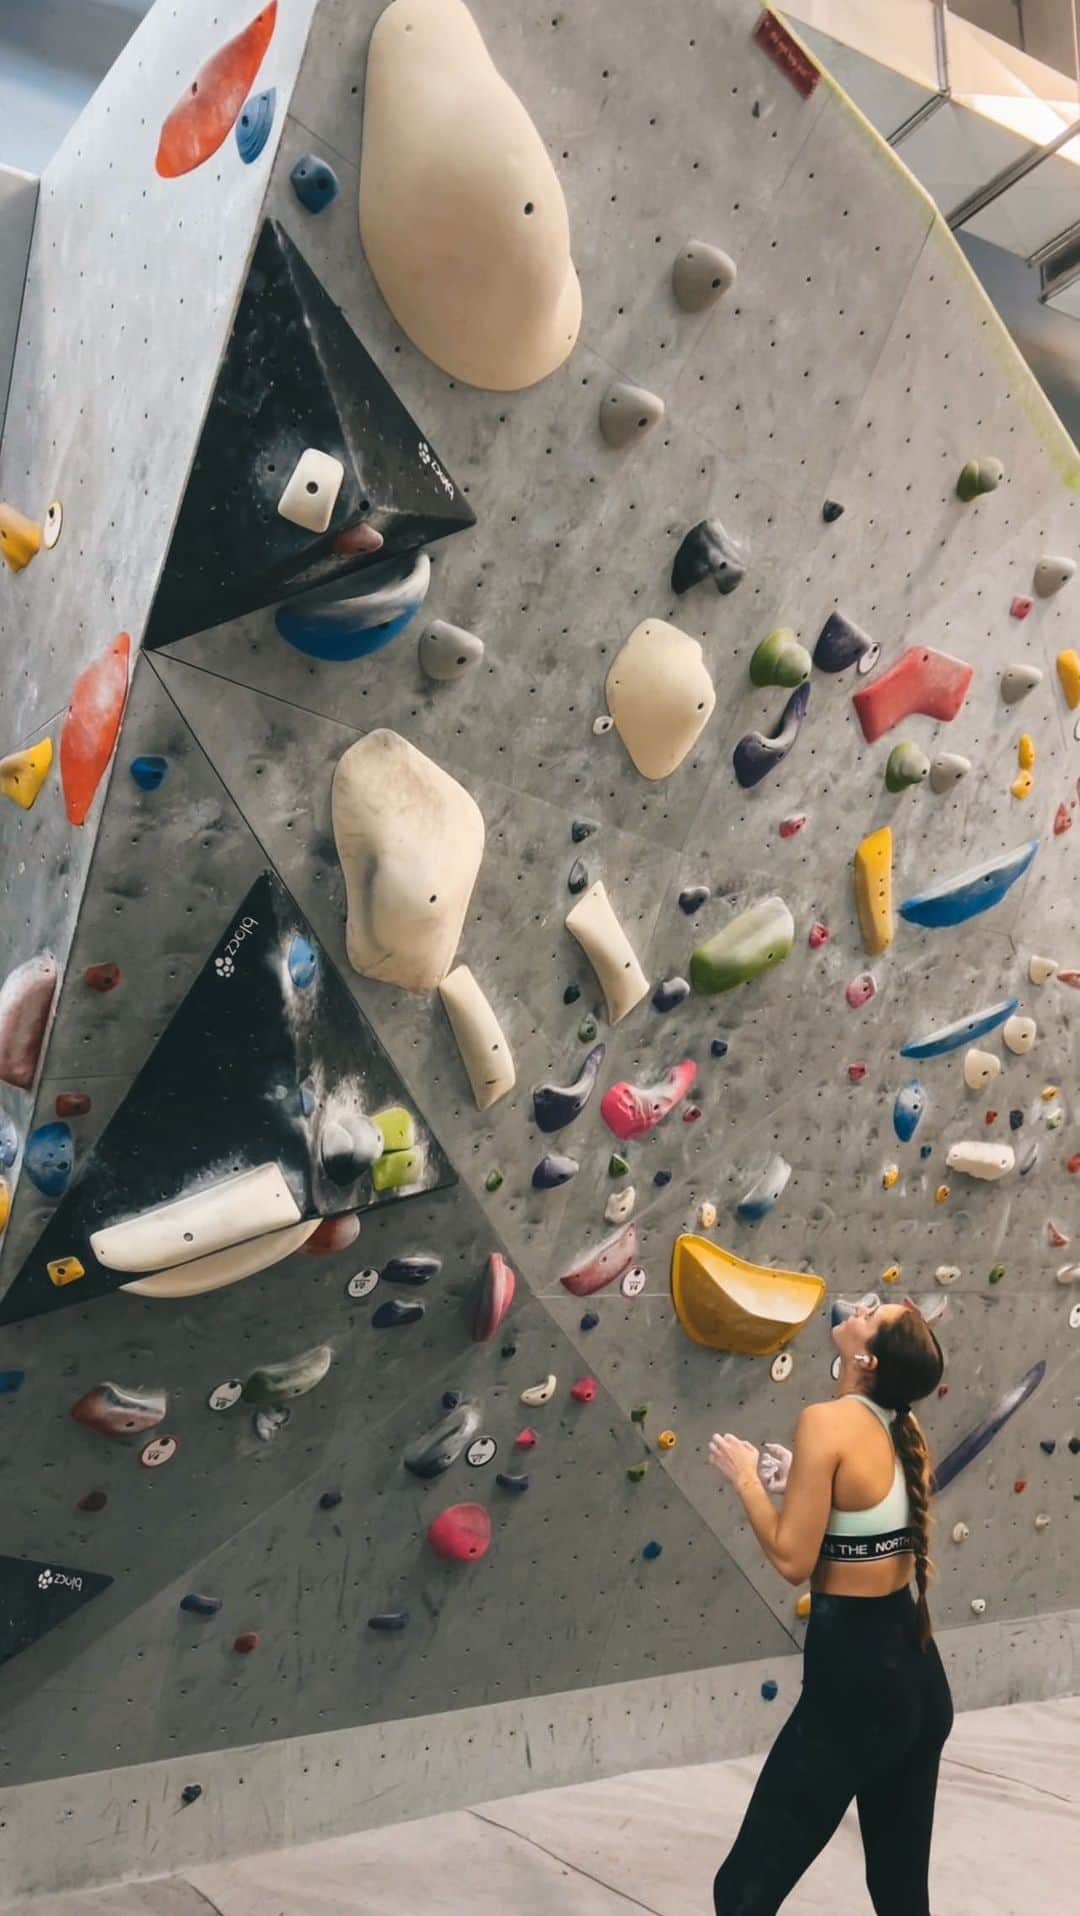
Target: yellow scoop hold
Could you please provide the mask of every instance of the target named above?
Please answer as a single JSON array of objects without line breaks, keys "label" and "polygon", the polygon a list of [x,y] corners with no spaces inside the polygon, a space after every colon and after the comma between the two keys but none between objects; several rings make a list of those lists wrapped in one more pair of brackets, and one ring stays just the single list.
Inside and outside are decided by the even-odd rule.
[{"label": "yellow scoop hold", "polygon": [[826,1289],[825,1280],[816,1274],[795,1272],[748,1263],[702,1236],[683,1234],[675,1240],[671,1269],[671,1298],[681,1327],[693,1341],[709,1348],[751,1356],[771,1356],[789,1342],[819,1306]]},{"label": "yellow scoop hold", "polygon": [[29,810],[35,803],[52,763],[53,751],[51,738],[46,737],[34,745],[0,759],[0,794],[11,799],[23,809]]}]

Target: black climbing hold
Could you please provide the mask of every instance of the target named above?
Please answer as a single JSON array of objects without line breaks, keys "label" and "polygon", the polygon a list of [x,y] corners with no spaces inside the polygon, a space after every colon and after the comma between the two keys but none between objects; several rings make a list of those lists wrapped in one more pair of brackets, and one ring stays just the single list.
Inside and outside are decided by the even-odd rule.
[{"label": "black climbing hold", "polygon": [[185,1806],[189,1806],[200,1798],[203,1792],[201,1785],[196,1783],[183,1786],[181,1793],[181,1801]]},{"label": "black climbing hold", "polygon": [[517,1353],[517,1346],[513,1342],[502,1345],[500,1354],[503,1358],[508,1359],[513,1358]]},{"label": "black climbing hold", "polygon": [[630,1420],[639,1426],[644,1425],[648,1414],[648,1405],[638,1405],[631,1410],[630,1415]]},{"label": "black climbing hold", "polygon": [[672,1172],[665,1170],[655,1172],[653,1180],[654,1185],[661,1188],[670,1183],[672,1176]]},{"label": "black climbing hold", "polygon": [[929,1158],[932,1154],[933,1146],[928,1143],[924,1143],[920,1148],[920,1158],[925,1159]]},{"label": "black climbing hold", "polygon": [[502,1472],[496,1474],[495,1480],[498,1486],[513,1493],[519,1494],[528,1490],[530,1483],[530,1478],[528,1474],[517,1474]]},{"label": "black climbing hold", "polygon": [[1068,1447],[1072,1455],[1080,1454],[1080,1438],[1074,1437],[1069,1440]]},{"label": "black climbing hold", "polygon": [[571,828],[571,836],[574,843],[581,843],[600,828],[598,822],[590,819],[574,819]]},{"label": "black climbing hold", "polygon": [[723,1058],[727,1053],[729,1049],[729,1042],[725,1039],[717,1037],[712,1040],[710,1046],[711,1055],[716,1058]]},{"label": "black climbing hold", "polygon": [[[372,562],[372,553],[337,550],[337,534],[370,519],[383,538],[375,563],[404,558],[434,540],[475,524],[475,515],[386,379],[282,227],[267,220],[261,229],[178,515],[143,643],[152,649],[334,581],[352,580]],[[340,460],[344,473],[327,533],[316,537],[275,510],[293,462],[305,446]]]},{"label": "black climbing hold", "polygon": [[580,999],[581,995],[581,988],[577,983],[572,983],[564,989],[563,996],[563,1002],[567,1005],[572,1005]]},{"label": "black climbing hold", "polygon": [[404,1630],[409,1620],[409,1611],[399,1611],[397,1612],[379,1613],[370,1617],[368,1621],[368,1629],[379,1632],[398,1632]]},{"label": "black climbing hold", "polygon": [[822,518],[827,523],[832,523],[840,517],[845,510],[843,505],[828,498],[824,503],[822,510]]},{"label": "black climbing hold", "polygon": [[600,1321],[598,1313],[590,1310],[584,1313],[580,1321],[580,1329],[585,1332],[589,1331],[597,1326]]},{"label": "black climbing hold", "polygon": [[553,1189],[570,1181],[576,1176],[580,1167],[579,1162],[571,1157],[561,1154],[548,1154],[538,1162],[533,1171],[531,1180],[533,1188],[543,1190]]},{"label": "black climbing hold", "polygon": [[1040,1440],[1040,1447],[1043,1452],[1048,1455],[1053,1455],[1056,1449],[1056,1440],[1048,1439],[1044,1440]]},{"label": "black climbing hold", "polygon": [[662,1554],[662,1545],[656,1541],[650,1541],[643,1547],[642,1552],[643,1558],[649,1561],[654,1561]]},{"label": "black climbing hold", "polygon": [[711,888],[704,884],[685,888],[679,893],[678,902],[680,908],[687,916],[695,914],[711,896]]},{"label": "black climbing hold", "polygon": [[567,885],[571,894],[576,895],[585,890],[589,883],[589,876],[587,868],[581,859],[577,859],[573,863],[568,874]]},{"label": "black climbing hold", "polygon": [[324,1491],[319,1497],[319,1508],[323,1510],[329,1510],[337,1507],[343,1501],[343,1494],[339,1489],[334,1488]]},{"label": "black climbing hold", "polygon": [[425,1306],[420,1302],[404,1303],[396,1299],[388,1299],[373,1312],[371,1320],[372,1327],[377,1329],[403,1327],[419,1321],[424,1316]]},{"label": "black climbing hold", "polygon": [[447,1390],[443,1395],[441,1400],[444,1408],[448,1411],[456,1409],[462,1401],[462,1393],[455,1390]]},{"label": "black climbing hold", "polygon": [[865,632],[839,612],[833,612],[826,620],[817,639],[813,654],[813,663],[818,669],[827,673],[839,673],[858,663],[863,672],[870,670],[880,648]]},{"label": "black climbing hold", "polygon": [[679,596],[706,579],[712,579],[719,594],[727,594],[735,590],[744,576],[749,556],[746,548],[728,534],[717,519],[702,520],[686,534],[679,547],[672,566],[671,583],[673,589]]},{"label": "black climbing hold", "polygon": [[1013,1131],[1017,1131],[1023,1126],[1025,1114],[1022,1110],[1018,1108],[1010,1109],[1009,1116],[1009,1123],[1010,1127]]},{"label": "black climbing hold", "polygon": [[185,1595],[180,1601],[179,1608],[183,1611],[202,1616],[210,1616],[216,1614],[222,1607],[222,1599],[195,1592]]},{"label": "black climbing hold", "polygon": [[339,1189],[345,1189],[355,1184],[382,1153],[383,1139],[377,1127],[364,1115],[345,1111],[340,1116],[324,1117],[320,1128],[319,1153],[321,1166],[327,1178]]},{"label": "black climbing hold", "polygon": [[658,1012],[665,1013],[675,1008],[686,1000],[690,994],[690,983],[682,977],[674,976],[659,983],[652,994],[652,1005]]},{"label": "black climbing hold", "polygon": [[771,1701],[777,1696],[779,1687],[777,1681],[773,1679],[766,1679],[761,1686],[761,1695],[764,1700]]},{"label": "black climbing hold", "polygon": [[415,1287],[425,1285],[441,1272],[442,1260],[437,1254],[418,1253],[390,1259],[382,1269],[381,1276],[384,1282],[409,1285]]}]

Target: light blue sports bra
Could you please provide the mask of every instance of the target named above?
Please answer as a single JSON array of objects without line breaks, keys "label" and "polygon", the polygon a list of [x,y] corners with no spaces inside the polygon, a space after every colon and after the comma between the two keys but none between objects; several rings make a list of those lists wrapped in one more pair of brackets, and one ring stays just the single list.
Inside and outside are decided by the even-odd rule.
[{"label": "light blue sports bra", "polygon": [[[892,1487],[884,1498],[871,1507],[854,1511],[831,1509],[821,1552],[826,1560],[840,1562],[863,1562],[913,1552],[916,1546],[915,1534],[910,1527],[910,1506],[904,1470],[900,1458],[896,1455]],[[888,1428],[894,1414],[864,1395],[859,1400]]]}]

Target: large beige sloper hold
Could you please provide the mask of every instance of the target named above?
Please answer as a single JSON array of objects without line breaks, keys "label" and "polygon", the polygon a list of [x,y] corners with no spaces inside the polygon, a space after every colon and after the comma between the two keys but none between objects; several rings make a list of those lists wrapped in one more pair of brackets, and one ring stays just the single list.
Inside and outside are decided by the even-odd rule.
[{"label": "large beige sloper hold", "polygon": [[450,375],[481,388],[512,392],[532,385],[561,366],[576,342],[581,320],[581,291],[571,257],[567,210],[561,186],[538,131],[518,97],[499,74],[463,0],[393,0],[376,22],[369,45],[364,103],[359,205],[360,233],[369,266],[392,313],[415,346]]},{"label": "large beige sloper hold", "polygon": [[279,1263],[303,1246],[324,1220],[316,1217],[207,1255],[127,1283],[121,1287],[122,1293],[158,1299],[176,1299],[203,1295],[230,1286]]},{"label": "large beige sloper hold", "polygon": [[641,776],[654,781],[670,776],[690,752],[712,714],[717,700],[699,642],[678,628],[659,620],[645,620],[635,627],[610,668],[606,682],[607,705],[623,743]]},{"label": "large beige sloper hold", "polygon": [[91,1233],[90,1245],[96,1259],[108,1269],[120,1272],[147,1273],[183,1264],[301,1223],[301,1214],[278,1163],[272,1161],[225,1177],[218,1182]]},{"label": "large beige sloper hold", "polygon": [[346,942],[349,962],[359,974],[416,991],[433,990],[451,968],[483,854],[485,835],[484,820],[472,796],[449,774],[395,732],[379,728],[357,741],[344,753],[335,770],[332,792],[333,831],[346,886],[347,917]]},{"label": "large beige sloper hold", "polygon": [[633,1009],[649,991],[648,981],[611,904],[602,881],[596,881],[577,901],[566,916],[565,923],[591,963],[604,992],[609,1023],[615,1025]]},{"label": "large beige sloper hold", "polygon": [[946,1160],[948,1168],[981,1180],[995,1180],[1011,1172],[1015,1165],[1015,1154],[1010,1146],[979,1141],[959,1141],[950,1147]]},{"label": "large beige sloper hold", "polygon": [[510,1046],[494,1011],[468,966],[459,964],[440,982],[439,991],[470,1082],[477,1108],[484,1111],[514,1088],[516,1077]]}]

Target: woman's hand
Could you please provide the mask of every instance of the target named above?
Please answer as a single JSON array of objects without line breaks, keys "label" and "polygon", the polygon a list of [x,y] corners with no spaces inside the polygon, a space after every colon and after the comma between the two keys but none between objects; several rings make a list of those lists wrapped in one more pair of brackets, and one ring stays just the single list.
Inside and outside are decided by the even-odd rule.
[{"label": "woman's hand", "polygon": [[763,1446],[758,1468],[758,1477],[765,1490],[773,1494],[781,1494],[786,1490],[793,1459],[791,1450],[777,1443],[767,1443]]},{"label": "woman's hand", "polygon": [[759,1452],[754,1445],[729,1433],[722,1435],[714,1433],[709,1444],[709,1458],[712,1465],[739,1491],[748,1484],[757,1481],[759,1460]]}]

